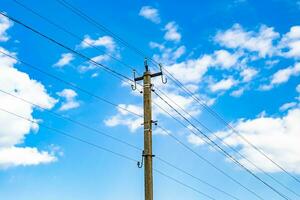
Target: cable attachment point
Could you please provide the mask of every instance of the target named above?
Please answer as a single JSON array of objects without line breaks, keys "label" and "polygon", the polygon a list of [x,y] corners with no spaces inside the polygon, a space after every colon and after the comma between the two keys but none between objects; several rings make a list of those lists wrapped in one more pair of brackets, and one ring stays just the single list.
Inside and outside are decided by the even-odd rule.
[{"label": "cable attachment point", "polygon": [[142,158],[141,163],[139,160],[137,163],[138,168],[142,168],[143,167],[144,157],[144,150],[142,154]]},{"label": "cable attachment point", "polygon": [[153,121],[155,120],[151,120],[152,123],[156,126],[157,126],[158,122],[157,120]]},{"label": "cable attachment point", "polygon": [[134,84],[131,85],[131,87],[133,91],[137,89],[136,82],[135,78],[136,80],[136,70],[133,70],[133,74],[134,78],[133,81],[134,79]]},{"label": "cable attachment point", "polygon": [[160,62],[159,64],[161,75],[161,79],[163,84],[166,84],[167,82],[167,76],[166,78],[163,74],[162,68],[163,69],[162,65]]}]

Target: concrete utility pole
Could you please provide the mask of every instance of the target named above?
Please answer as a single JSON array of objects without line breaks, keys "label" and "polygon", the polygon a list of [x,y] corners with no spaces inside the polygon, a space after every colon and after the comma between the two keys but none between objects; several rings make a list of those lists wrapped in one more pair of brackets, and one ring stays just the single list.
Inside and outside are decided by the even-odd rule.
[{"label": "concrete utility pole", "polygon": [[[145,200],[153,200],[153,176],[152,163],[152,159],[154,156],[152,153],[152,123],[154,122],[152,119],[152,101],[151,97],[152,87],[151,78],[159,76],[162,76],[162,71],[152,74],[149,69],[147,62],[147,60],[145,60],[145,71],[143,75],[143,76],[135,78],[134,77],[134,82],[143,80],[143,85],[144,119],[144,149],[143,153],[144,163],[144,171],[145,193]],[[167,82],[162,79],[163,83]],[[136,88],[136,84],[135,86],[132,88]]]}]

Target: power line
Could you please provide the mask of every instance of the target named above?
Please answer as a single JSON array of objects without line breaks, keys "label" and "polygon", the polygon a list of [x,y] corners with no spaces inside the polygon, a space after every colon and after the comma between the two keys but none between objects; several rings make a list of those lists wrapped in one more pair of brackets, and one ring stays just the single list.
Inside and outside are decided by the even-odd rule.
[{"label": "power line", "polygon": [[36,71],[54,79],[62,83],[71,87],[76,90],[86,94],[94,98],[103,102],[111,105],[119,109],[123,110],[132,114],[139,117],[142,117],[142,115],[141,115],[123,107],[112,102],[91,92],[76,85],[61,78],[45,71],[28,63],[9,54],[1,50],[0,49],[0,53],[13,59]]},{"label": "power line", "polygon": [[[91,96],[101,100],[114,106],[124,110],[139,117],[143,117],[142,116],[132,112],[131,111],[117,105],[90,92],[77,86],[72,83],[66,81],[50,73],[44,71],[34,66],[19,59],[0,50],[0,53],[13,59],[35,70],[52,78],[70,86]],[[31,104],[59,117],[81,126],[98,133],[105,136],[134,148],[134,149],[141,150],[141,148],[131,144],[125,141],[123,141],[110,135],[93,128],[88,126],[87,125],[69,118],[63,116],[51,111],[45,109],[41,107],[26,100],[4,91],[0,89],[0,91],[6,94],[14,97]]]},{"label": "power line", "polygon": [[265,200],[255,192],[250,189],[242,184],[241,182],[234,178],[230,175],[221,169],[204,157],[200,155],[200,154],[195,151],[190,147],[184,143],[178,138],[172,134],[171,134],[164,128],[159,125],[156,125],[171,138],[179,144],[194,154],[203,161],[205,162],[212,167],[218,171],[226,177],[238,185],[243,188],[250,193],[256,197],[261,200]]},{"label": "power line", "polygon": [[[211,146],[217,150],[221,153],[226,157],[227,157],[233,161],[239,166],[243,169],[248,173],[258,180],[274,192],[283,198],[287,200],[291,200],[289,198],[276,189],[271,185],[262,179],[246,167],[236,159],[233,157],[224,149],[209,137],[202,131],[196,126],[188,119],[183,115],[175,108],[171,105],[155,91],[153,91],[156,95],[170,107],[186,121],[202,135],[203,135],[205,139],[204,141]],[[197,136],[199,135],[194,132],[191,132]],[[187,126],[185,127],[189,130],[190,130]]]},{"label": "power line", "polygon": [[48,110],[45,108],[36,104],[25,99],[17,96],[4,90],[0,89],[0,92],[24,102],[28,104],[38,108],[51,114],[57,117],[70,122],[72,123],[80,126],[94,132],[106,137],[123,144],[136,150],[142,151],[142,148],[127,142],[111,135],[101,131],[86,124],[68,117],[66,117],[53,111],[49,110]]},{"label": "power line", "polygon": [[14,113],[2,108],[0,108],[0,110],[4,112],[12,115],[22,119],[38,125],[52,131],[69,138],[89,145],[102,150],[108,152],[117,156],[133,162],[138,162],[137,160],[128,156],[124,154],[113,151],[109,149],[85,140],[67,133],[57,129],[47,126],[43,124],[39,124],[39,123],[33,120]]},{"label": "power line", "polygon": [[79,41],[81,41],[87,45],[91,47],[108,56],[114,60],[118,62],[124,66],[132,70],[136,70],[135,71],[137,70],[126,63],[111,54],[110,54],[94,45],[84,40],[79,36],[73,33],[62,26],[61,26],[42,15],[36,11],[32,9],[24,4],[16,0],[13,0],[15,3],[22,7],[26,10],[30,12],[35,15],[44,20],[58,29],[66,33]]},{"label": "power line", "polygon": [[[72,123],[80,126],[97,133],[113,140],[128,146],[136,150],[142,151],[142,148],[115,137],[108,134],[83,123],[64,116],[55,112],[48,110],[42,107],[23,98],[17,96],[13,94],[0,89],[0,92],[24,102],[31,105],[36,107],[53,115],[64,120],[68,121]],[[186,174],[196,179],[204,184],[209,186],[212,188],[237,200],[239,200],[239,199],[230,194],[207,182],[198,178],[190,173],[189,173],[184,170],[179,168],[167,161],[160,157],[156,156],[156,159]]]},{"label": "power line", "polygon": [[[52,127],[47,126],[43,124],[39,124],[39,123],[33,120],[14,113],[2,108],[0,108],[1,111],[9,114],[19,118],[30,122],[38,125],[49,130],[64,136],[70,139],[86,144],[93,147],[112,154],[119,157],[127,160],[133,162],[137,163],[138,161],[135,159],[124,154],[120,153],[117,152],[110,149],[91,142],[85,140],[57,129]],[[217,200],[216,199],[207,194],[200,191],[196,189],[189,185],[182,182],[177,179],[176,179],[157,169],[154,169],[156,172],[165,177],[173,181],[202,195],[210,199],[215,200]]]},{"label": "power line", "polygon": [[195,188],[188,185],[182,182],[177,179],[175,179],[175,178],[168,175],[156,169],[154,169],[154,171],[163,176],[181,185],[194,191],[208,198],[209,199],[216,200],[215,198],[211,197],[211,196],[204,193],[200,191]]},{"label": "power line", "polygon": [[[291,189],[271,175],[264,170],[245,156],[240,153],[239,151],[227,144],[223,142],[223,141],[219,136],[215,135],[216,138],[225,146],[229,148],[235,152],[253,166],[261,172],[270,178],[282,187],[297,196],[300,197],[300,195]],[[170,101],[186,114],[193,119],[198,123],[205,129],[209,132],[212,133],[214,132],[206,126],[201,122],[193,116],[183,108],[179,105],[172,99],[166,94],[158,88],[155,89],[160,92],[162,94]]]},{"label": "power line", "polygon": [[[231,129],[240,137],[253,148],[285,173],[299,183],[300,183],[300,180],[286,170],[280,165],[271,158],[263,151],[253,144],[243,136],[238,133],[234,128],[215,111],[208,106],[206,104],[204,100],[199,97],[196,96],[173,75],[165,68],[164,67],[164,71],[167,72],[168,77],[172,79],[175,84],[189,95],[214,116],[223,123],[229,128]],[[109,34],[120,42],[126,47],[130,48],[131,49],[139,55],[143,57],[148,57],[147,54],[127,42],[116,34],[111,31],[103,25],[98,22],[92,18],[90,17],[82,11],[74,6],[70,3],[64,0],[55,0],[59,3],[89,23],[95,26],[101,30]],[[148,59],[158,67],[159,63],[151,57]],[[200,98],[201,100],[198,99]]]},{"label": "power line", "polygon": [[[131,79],[115,71],[110,69],[105,66],[103,66],[103,65],[96,62],[95,62],[89,58],[77,52],[72,49],[67,47],[68,50],[84,58],[89,60],[93,63],[101,66],[108,71],[112,72],[112,73],[121,77],[130,81],[132,81]],[[38,34],[55,43],[58,45],[63,47],[66,48],[66,46],[65,46],[60,43],[59,43],[51,38],[37,31],[15,19],[12,18],[2,13],[1,14],[9,18],[13,21],[20,24],[34,32]]]},{"label": "power line", "polygon": [[131,83],[134,82],[133,80],[126,76],[98,62],[97,62],[83,54],[69,47],[46,35],[35,29],[16,19],[4,13],[0,12],[1,15],[7,18],[31,31],[44,38],[61,47],[77,55],[86,60],[92,64],[102,67],[104,70],[121,80],[127,82]]},{"label": "power line", "polygon": [[224,194],[229,197],[236,200],[240,200],[240,199],[219,188],[211,184],[206,181],[205,181],[186,171],[167,161],[157,156],[155,158],[161,162],[177,170],[178,171],[182,172],[182,173],[187,175],[200,182],[214,189],[219,192]]},{"label": "power line", "polygon": [[[296,177],[286,170],[280,165],[271,158],[262,150],[252,143],[245,137],[242,135],[236,130],[224,119],[215,111],[206,104],[204,100],[200,97],[198,97],[186,87],[173,75],[165,68],[164,67],[164,72],[167,72],[167,76],[170,78],[171,76],[171,79],[175,84],[189,95],[200,105],[221,122],[227,126],[230,129],[239,137],[249,145],[253,148],[264,157],[271,162],[280,169],[286,174],[290,177],[292,178],[299,183],[300,183],[300,180]],[[151,60],[157,64],[158,64],[156,61],[151,58],[149,59]]]},{"label": "power line", "polygon": [[68,2],[64,0],[56,0],[57,2],[69,10],[83,19],[94,26],[103,31],[107,33],[113,37],[118,41],[124,45],[124,46],[129,48],[133,50],[134,52],[138,54],[144,58],[148,56],[137,48],[127,42],[116,34],[111,31],[103,25],[99,23],[98,22],[87,15],[79,9],[72,5]]},{"label": "power line", "polygon": [[[64,116],[52,111],[46,109],[23,98],[17,96],[13,94],[0,89],[0,92],[24,102],[36,107],[53,115],[57,117],[75,124],[102,135],[120,143],[124,144],[136,150],[142,151],[140,150],[143,150],[139,147],[134,145],[115,137],[111,136],[111,135],[94,128],[83,123]],[[202,183],[209,186],[214,189],[234,199],[239,200],[238,198],[232,195],[205,181],[198,178],[197,177],[174,165],[160,157],[156,156],[156,159],[182,172],[196,179]]]}]

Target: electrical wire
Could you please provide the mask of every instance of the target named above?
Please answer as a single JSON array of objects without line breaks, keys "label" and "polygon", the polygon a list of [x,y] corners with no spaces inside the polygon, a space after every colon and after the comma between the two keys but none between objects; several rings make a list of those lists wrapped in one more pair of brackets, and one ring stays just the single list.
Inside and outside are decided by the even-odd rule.
[{"label": "electrical wire", "polygon": [[14,2],[26,10],[42,19],[55,27],[60,30],[64,32],[81,42],[81,41],[85,44],[108,56],[114,60],[118,62],[124,66],[134,71],[138,71],[137,70],[121,60],[109,53],[108,53],[105,51],[85,40],[82,40],[82,38],[72,32],[52,21],[48,18],[42,15],[36,11],[32,9],[24,4],[16,0],[13,0]]},{"label": "electrical wire", "polygon": [[[136,150],[142,151],[142,148],[141,148],[118,138],[111,136],[111,135],[101,131],[81,122],[74,120],[70,118],[57,113],[46,109],[42,107],[23,98],[17,96],[13,94],[0,89],[0,92],[17,99],[40,109],[57,117],[75,124],[80,126],[97,133],[101,135],[109,138],[120,143],[128,146]],[[190,173],[189,173],[184,170],[179,168],[167,161],[160,157],[156,156],[155,158],[164,163],[192,177],[196,179],[202,183],[224,194],[237,200],[239,200],[239,199],[230,194],[207,182],[198,178]]]},{"label": "electrical wire", "polygon": [[4,13],[0,12],[0,16],[1,15],[22,26],[31,31],[53,43],[73,53],[86,60],[92,64],[99,66],[112,75],[121,80],[127,82],[129,81],[129,84],[134,82],[133,80],[126,76],[100,63],[95,61],[87,56],[77,51],[50,37],[35,29],[30,26],[29,26],[15,18],[12,17]]},{"label": "electrical wire", "polygon": [[[211,108],[205,103],[205,100],[200,97],[198,97],[185,86],[173,75],[165,68],[164,67],[164,72],[167,72],[167,77],[169,77],[175,84],[189,95],[200,105],[211,114],[230,129],[240,138],[253,148],[260,154],[272,163],[286,174],[297,182],[300,183],[300,180],[285,169],[271,158],[262,150],[252,143],[245,137],[242,135],[234,128],[223,118],[215,111]],[[148,59],[154,62],[158,65],[160,63],[158,63],[154,60],[151,58]]]},{"label": "electrical wire", "polygon": [[128,160],[137,163],[135,162],[139,162],[137,160],[128,156],[124,154],[113,151],[109,149],[85,140],[67,133],[65,132],[52,127],[47,126],[43,124],[39,124],[39,123],[33,120],[14,113],[2,108],[0,108],[0,110],[4,112],[22,119],[38,125],[42,127],[52,131],[69,138],[89,145],[102,150],[108,152],[117,156]]},{"label": "electrical wire", "polygon": [[68,117],[66,117],[53,111],[47,109],[34,103],[23,98],[17,96],[9,92],[0,89],[0,93],[1,92],[9,96],[17,99],[30,105],[38,108],[54,116],[70,122],[77,125],[94,132],[111,139],[122,144],[127,145],[127,146],[139,151],[142,151],[142,148],[132,144],[113,136],[90,126],[86,124]]},{"label": "electrical wire", "polygon": [[[26,28],[27,28],[32,31],[36,33],[53,42],[60,46],[65,48],[70,51],[88,60],[97,65],[99,65],[103,67],[108,71],[114,74],[130,81],[132,81],[131,79],[117,72],[116,71],[106,67],[107,66],[101,65],[103,64],[98,63],[87,57],[82,54],[81,54],[66,46],[56,41],[49,37],[34,29],[15,19],[5,14],[1,13],[1,15],[5,16],[12,20],[13,21],[22,25]],[[274,188],[273,191],[276,191]],[[281,194],[277,192],[278,193],[279,195]],[[285,196],[280,195],[283,197]],[[225,151],[224,153],[226,154]],[[272,189],[272,187],[270,188]],[[267,185],[268,187],[268,184]]]},{"label": "electrical wire", "polygon": [[[239,166],[243,169],[249,174],[255,178],[278,195],[283,198],[287,200],[291,200],[288,197],[279,191],[271,185],[262,179],[246,167],[235,158],[232,156],[224,149],[209,137],[202,131],[196,126],[188,119],[183,115],[175,108],[171,105],[154,90],[153,92],[164,102],[171,108],[186,121],[204,137],[204,141],[209,145],[216,149],[217,150],[226,157],[230,159]],[[191,132],[197,136],[200,135],[193,132]],[[189,130],[190,130],[187,126],[185,127]]]},{"label": "electrical wire", "polygon": [[153,170],[157,173],[177,183],[196,192],[202,195],[203,196],[207,197],[207,198],[212,200],[216,200],[216,199],[207,194],[202,192],[197,189],[186,184],[182,182],[177,179],[175,179],[175,178],[168,175],[162,172],[161,171],[154,168]]},{"label": "electrical wire", "polygon": [[76,90],[86,94],[94,98],[103,102],[111,105],[117,108],[125,111],[139,117],[143,117],[143,116],[139,114],[134,112],[108,100],[104,98],[94,94],[91,92],[76,85],[61,78],[45,71],[28,63],[9,54],[1,50],[0,49],[0,53],[13,59],[34,70],[60,82],[71,87]]},{"label": "electrical wire", "polygon": [[115,39],[121,43],[126,47],[131,49],[136,53],[143,57],[143,58],[148,57],[144,53],[135,47],[124,40],[116,34],[111,31],[103,25],[99,23],[95,20],[90,17],[79,9],[72,5],[68,2],[64,0],[56,0],[59,4],[63,6],[72,12],[79,16],[86,21],[104,32],[108,33],[110,35],[115,38]]},{"label": "electrical wire", "polygon": [[[57,129],[52,127],[47,126],[43,124],[41,124],[33,120],[14,113],[2,108],[0,108],[0,111],[4,112],[19,118],[30,122],[38,125],[44,128],[54,132],[58,134],[62,135],[70,139],[83,143],[93,147],[112,154],[116,156],[127,160],[133,162],[137,163],[138,161],[135,159],[124,154],[120,153],[117,152],[110,149],[91,142],[85,140]],[[179,184],[196,192],[210,199],[215,200],[217,200],[216,199],[207,194],[200,191],[191,186],[176,179],[157,169],[153,169],[154,171],[163,176]]]},{"label": "electrical wire", "polygon": [[167,161],[157,156],[155,156],[155,159],[158,160],[163,163],[169,166],[186,175],[191,177],[196,180],[206,185],[223,194],[224,194],[229,197],[236,200],[240,200],[240,199],[219,188],[211,184],[206,181],[205,181],[186,171]]},{"label": "electrical wire", "polygon": [[210,161],[195,151],[190,147],[184,143],[178,138],[172,134],[171,134],[164,128],[159,125],[156,126],[158,127],[177,143],[184,147],[185,148],[189,151],[191,152],[203,161],[205,162],[213,168],[218,171],[223,175],[238,185],[243,188],[250,193],[256,197],[261,200],[264,200],[264,198],[263,198],[255,192],[244,185],[241,182],[234,178],[230,175],[218,167]]},{"label": "electrical wire", "polygon": [[[261,172],[270,178],[282,187],[295,195],[299,197],[300,197],[300,195],[281,182],[271,175],[264,170],[245,156],[239,152],[239,151],[227,144],[223,142],[223,140],[217,135],[215,135],[216,139],[217,139],[225,146],[229,148],[239,155],[240,157],[244,159],[253,166]],[[197,122],[199,124],[206,130],[210,133],[213,133],[213,131],[206,126],[196,118],[179,105],[177,103],[161,90],[157,88],[154,89],[158,91],[162,94],[170,101],[186,114],[191,118]]]},{"label": "electrical wire", "polygon": [[[246,142],[248,144],[267,159],[280,169],[290,177],[292,178],[300,184],[300,180],[285,169],[271,158],[263,151],[256,146],[248,140],[238,132],[215,111],[208,106],[206,104],[204,100],[199,97],[198,97],[185,86],[173,75],[165,68],[164,67],[164,71],[167,72],[167,76],[180,88],[184,91],[194,99],[209,112],[219,120],[223,123]],[[143,57],[148,57],[147,54],[127,42],[116,34],[111,31],[103,25],[98,22],[92,18],[90,17],[82,11],[74,6],[70,3],[64,0],[55,0],[59,3],[74,13],[82,18],[89,23],[95,26],[101,30],[109,34],[120,42],[126,47],[130,48],[131,49],[139,55]],[[155,60],[149,56],[149,60],[158,67],[159,63]]]}]

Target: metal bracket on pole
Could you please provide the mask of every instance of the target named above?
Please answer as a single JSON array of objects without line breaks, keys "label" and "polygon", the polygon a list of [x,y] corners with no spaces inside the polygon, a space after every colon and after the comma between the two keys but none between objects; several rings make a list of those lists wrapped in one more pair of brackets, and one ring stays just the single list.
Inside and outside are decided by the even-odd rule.
[{"label": "metal bracket on pole", "polygon": [[144,157],[144,150],[142,154],[142,158],[141,163],[139,160],[137,163],[138,168],[142,168],[143,167]]},{"label": "metal bracket on pole", "polygon": [[135,81],[136,77],[136,70],[133,70],[134,82],[135,83],[131,85],[132,90],[136,90],[137,88],[136,83],[136,79]]}]

